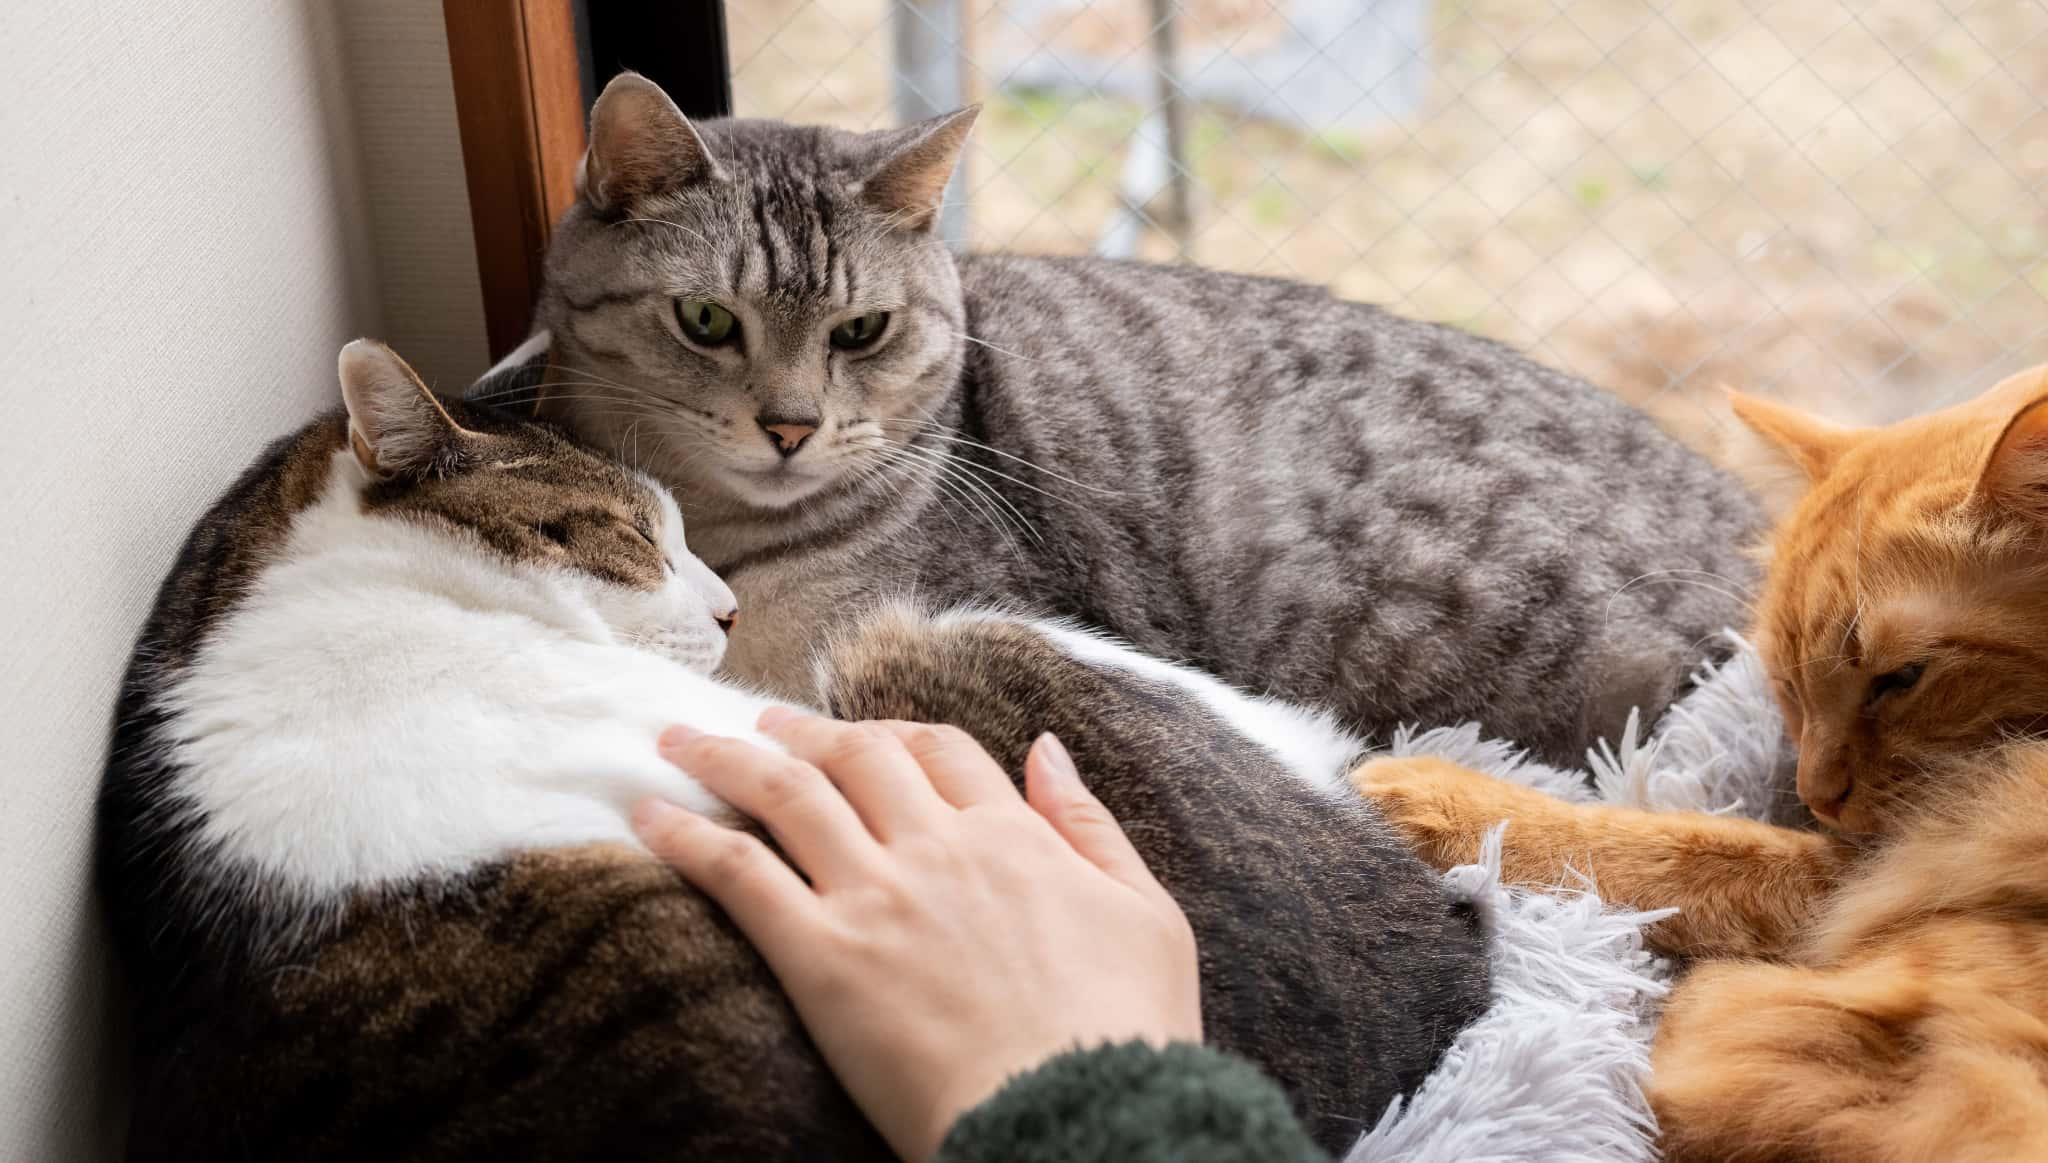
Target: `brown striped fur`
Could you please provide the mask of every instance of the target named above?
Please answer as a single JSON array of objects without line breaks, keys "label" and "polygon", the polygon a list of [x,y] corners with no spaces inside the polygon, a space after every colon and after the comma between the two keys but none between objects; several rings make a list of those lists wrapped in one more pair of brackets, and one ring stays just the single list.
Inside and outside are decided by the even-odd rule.
[{"label": "brown striped fur", "polygon": [[2048,373],[2037,368],[1957,408],[1876,430],[1845,431],[1780,407],[1738,397],[1735,408],[1815,483],[1776,532],[1755,631],[1801,745],[1800,792],[1834,836],[1728,818],[1570,805],[1436,760],[1380,760],[1360,768],[1353,781],[1434,864],[1471,860],[1487,827],[1507,819],[1505,873],[1524,885],[1567,884],[1574,869],[1592,874],[1606,899],[1639,907],[1678,906],[1680,913],[1649,931],[1658,949],[1699,960],[1671,997],[1656,1042],[1649,1091],[1668,1160],[2029,1160],[2048,1156],[2048,744],[2027,737],[2048,706],[2048,601],[2040,584],[2048,557],[2041,524],[2048,513]]},{"label": "brown striped fur", "polygon": [[337,934],[287,964],[266,967],[252,979],[155,1016],[164,1039],[142,1063],[130,1157],[145,1161],[237,1157],[304,1160],[808,1159],[885,1160],[891,1157],[818,1058],[765,966],[717,909],[641,850],[599,846],[537,854],[477,874],[467,883],[362,903]]}]

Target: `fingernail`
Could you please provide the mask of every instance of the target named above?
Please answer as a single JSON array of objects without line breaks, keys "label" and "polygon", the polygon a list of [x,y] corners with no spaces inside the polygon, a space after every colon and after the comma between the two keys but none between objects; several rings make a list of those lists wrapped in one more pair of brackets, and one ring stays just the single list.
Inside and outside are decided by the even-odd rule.
[{"label": "fingernail", "polygon": [[692,739],[704,733],[684,725],[678,724],[665,728],[658,740],[658,748],[665,753],[678,749]]},{"label": "fingernail", "polygon": [[645,833],[689,814],[685,809],[662,799],[650,797],[639,802],[633,809],[632,822],[636,832]]},{"label": "fingernail", "polygon": [[1055,734],[1046,731],[1038,737],[1034,744],[1034,750],[1040,751],[1043,769],[1049,774],[1065,782],[1080,783],[1079,774],[1069,753]]},{"label": "fingernail", "polygon": [[757,721],[757,728],[764,731],[772,730],[789,722],[805,717],[804,713],[793,708],[782,706],[773,706],[763,711]]}]

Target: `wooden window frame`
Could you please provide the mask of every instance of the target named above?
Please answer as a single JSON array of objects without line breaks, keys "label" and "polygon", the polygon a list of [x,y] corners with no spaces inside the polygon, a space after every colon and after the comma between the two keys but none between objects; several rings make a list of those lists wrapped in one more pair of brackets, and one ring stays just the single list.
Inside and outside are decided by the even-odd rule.
[{"label": "wooden window frame", "polygon": [[732,111],[723,0],[444,0],[443,9],[490,355],[495,362],[528,337],[551,227],[575,200],[574,176],[585,148],[587,111],[592,95],[622,68],[635,68],[663,85],[691,117],[725,116]]}]

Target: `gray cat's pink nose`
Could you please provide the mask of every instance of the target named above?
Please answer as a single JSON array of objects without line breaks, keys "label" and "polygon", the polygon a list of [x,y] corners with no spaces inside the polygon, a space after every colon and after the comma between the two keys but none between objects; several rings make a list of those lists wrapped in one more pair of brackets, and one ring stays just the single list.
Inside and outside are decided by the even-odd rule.
[{"label": "gray cat's pink nose", "polygon": [[818,428],[815,420],[765,416],[758,417],[758,423],[768,435],[780,454],[785,457],[793,456],[800,447]]}]

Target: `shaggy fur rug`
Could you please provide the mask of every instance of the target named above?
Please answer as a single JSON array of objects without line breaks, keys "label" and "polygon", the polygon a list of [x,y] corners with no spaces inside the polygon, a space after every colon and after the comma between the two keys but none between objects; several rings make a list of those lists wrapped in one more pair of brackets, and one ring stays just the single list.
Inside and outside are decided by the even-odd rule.
[{"label": "shaggy fur rug", "polygon": [[[1527,1163],[1534,1161],[1647,1161],[1656,1159],[1653,1122],[1641,1091],[1656,1016],[1672,967],[1643,949],[1641,928],[1669,914],[1606,908],[1591,875],[1541,893],[1501,885],[1497,828],[1480,862],[1445,874],[1447,891],[1475,903],[1491,937],[1495,1000],[1489,1012],[1459,1036],[1436,1071],[1415,1094],[1392,1105],[1347,1155],[1347,1163]],[[1387,753],[1437,756],[1577,802],[1599,801],[1647,809],[1729,812],[1796,826],[1806,817],[1792,790],[1793,761],[1762,666],[1748,643],[1732,633],[1729,661],[1698,673],[1694,689],[1645,738],[1632,715],[1620,743],[1589,752],[1587,772],[1568,772],[1525,760],[1510,745],[1482,738],[1478,725],[1398,734]]]}]

